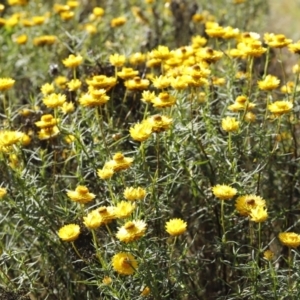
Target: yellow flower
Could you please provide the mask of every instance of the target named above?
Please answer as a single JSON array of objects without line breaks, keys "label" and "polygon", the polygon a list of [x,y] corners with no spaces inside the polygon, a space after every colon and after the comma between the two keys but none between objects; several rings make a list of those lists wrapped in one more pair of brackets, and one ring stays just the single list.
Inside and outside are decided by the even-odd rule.
[{"label": "yellow flower", "polygon": [[165,92],[161,92],[163,93],[159,93],[158,97],[155,97],[152,101],[153,106],[159,108],[171,107],[172,106],[176,103],[176,98],[172,96],[169,93]]},{"label": "yellow flower", "polygon": [[112,28],[119,27],[125,24],[127,20],[125,17],[120,17],[112,19],[110,24]]},{"label": "yellow flower", "polygon": [[45,36],[40,36],[33,39],[33,44],[36,46],[40,46],[51,45],[55,43],[56,43],[57,39],[56,36],[52,35],[43,35]]},{"label": "yellow flower", "polygon": [[5,188],[0,187],[0,199],[2,199],[7,193],[7,189]]},{"label": "yellow flower", "polygon": [[41,86],[41,91],[44,96],[48,95],[54,92],[54,85],[52,84],[47,83]]},{"label": "yellow flower", "polygon": [[227,185],[222,184],[222,185],[219,184],[213,187],[212,188],[213,194],[218,198],[221,200],[227,200],[231,199],[236,195],[237,191],[236,189],[231,187]]},{"label": "yellow flower", "polygon": [[61,12],[60,15],[61,19],[66,21],[72,19],[74,17],[75,13],[72,11],[64,11],[66,12]]},{"label": "yellow flower", "polygon": [[22,141],[24,134],[24,133],[16,131],[2,130],[0,130],[0,151],[2,151],[6,152],[9,148],[9,147],[18,143]]},{"label": "yellow flower", "polygon": [[250,123],[255,122],[256,118],[255,114],[254,114],[251,112],[247,112],[245,115],[245,121]]},{"label": "yellow flower", "polygon": [[80,55],[74,56],[76,55],[70,54],[69,57],[63,60],[62,61],[65,66],[69,68],[74,68],[78,66],[82,63],[83,59],[84,58]]},{"label": "yellow flower", "polygon": [[121,71],[117,72],[117,75],[124,80],[127,80],[134,77],[138,75],[139,72],[138,71],[131,68],[127,68],[123,67]]},{"label": "yellow flower", "polygon": [[293,232],[282,232],[284,233],[279,233],[278,237],[279,237],[280,242],[284,245],[293,248],[297,248],[300,244],[300,235]]},{"label": "yellow flower", "polygon": [[125,157],[122,153],[117,153],[113,156],[113,160],[111,160],[105,163],[104,168],[105,169],[111,169],[115,172],[128,169],[131,166],[134,159],[129,157]]},{"label": "yellow flower", "polygon": [[177,236],[182,234],[186,231],[187,227],[187,223],[183,221],[184,220],[177,218],[173,218],[175,219],[172,219],[167,222],[166,223],[165,228],[168,233],[172,236]]},{"label": "yellow flower", "polygon": [[59,130],[57,126],[52,126],[54,127],[43,128],[40,130],[38,136],[40,140],[44,140],[52,138],[58,135],[60,131]]},{"label": "yellow flower", "polygon": [[142,92],[142,96],[141,100],[146,103],[152,102],[153,98],[154,100],[156,96],[154,92],[149,92],[151,91],[147,90]]},{"label": "yellow flower", "polygon": [[0,78],[0,91],[4,91],[9,89],[14,85],[15,81],[14,79],[10,78]]},{"label": "yellow flower", "polygon": [[141,200],[145,198],[146,194],[146,190],[140,187],[135,188],[133,187],[126,187],[123,194],[125,199],[130,201]]},{"label": "yellow flower", "polygon": [[271,33],[272,34],[266,33],[264,35],[264,39],[267,45],[268,45],[273,48],[281,48],[285,47],[293,42],[291,41],[293,40],[285,38],[285,35],[281,34],[276,34],[278,35]]},{"label": "yellow flower", "polygon": [[97,209],[99,214],[100,214],[102,222],[101,220],[102,225],[103,224],[106,224],[110,222],[115,219],[116,219],[116,214],[115,212],[116,208],[112,206],[102,206]]},{"label": "yellow flower", "polygon": [[105,104],[110,98],[110,97],[106,95],[106,91],[105,89],[101,89],[97,90],[93,88],[90,88],[88,93],[83,94],[79,99],[79,103],[83,106],[86,107],[90,107],[101,106]]},{"label": "yellow flower", "polygon": [[158,89],[165,89],[169,87],[171,82],[170,78],[162,75],[158,76],[160,77],[155,76],[157,77],[152,78],[152,82],[154,87]]},{"label": "yellow flower", "polygon": [[149,287],[147,285],[142,291],[140,295],[143,297],[145,297],[149,295],[151,291]]},{"label": "yellow flower", "polygon": [[289,44],[288,47],[289,51],[296,54],[300,54],[300,41],[296,42],[298,43]]},{"label": "yellow flower", "polygon": [[265,250],[263,254],[265,259],[269,261],[271,261],[274,257],[274,252],[273,252],[270,250]]},{"label": "yellow flower", "polygon": [[69,191],[67,192],[67,196],[73,201],[81,204],[85,204],[92,201],[96,196],[95,194],[89,192],[88,188],[85,186],[80,186],[80,185],[76,187],[75,191]]},{"label": "yellow flower", "polygon": [[168,47],[166,46],[159,45],[157,48],[157,49],[152,50],[149,55],[152,59],[166,60],[170,58],[172,54],[171,53]]},{"label": "yellow flower", "polygon": [[66,99],[66,95],[59,94],[53,93],[51,93],[43,98],[43,103],[49,108],[55,108],[60,107],[65,103]]},{"label": "yellow flower", "polygon": [[58,234],[58,235],[63,241],[70,242],[75,241],[78,237],[80,233],[80,229],[79,225],[73,224],[68,224],[59,229]]},{"label": "yellow flower", "polygon": [[89,229],[95,229],[101,226],[102,224],[102,219],[100,214],[98,210],[99,209],[95,209],[88,213],[89,214],[85,217],[83,217],[83,222],[85,226]]},{"label": "yellow flower", "polygon": [[137,76],[132,79],[126,80],[124,84],[127,89],[132,90],[142,90],[148,88],[148,87],[150,83],[148,79],[141,79],[141,78]]},{"label": "yellow flower", "polygon": [[62,106],[60,108],[64,114],[67,114],[73,112],[75,109],[73,102],[64,102]]},{"label": "yellow flower", "polygon": [[258,81],[258,85],[261,90],[264,90],[269,91],[275,89],[279,86],[280,82],[280,80],[275,76],[271,75],[267,75],[264,80],[260,81]]},{"label": "yellow flower", "polygon": [[130,135],[131,136],[133,140],[137,141],[142,142],[148,139],[152,133],[152,127],[150,123],[148,122],[143,121],[142,123],[138,123],[129,129]]},{"label": "yellow flower", "polygon": [[220,51],[213,50],[212,48],[201,48],[196,54],[198,58],[202,59],[203,60],[209,64],[214,63],[219,60],[223,57],[223,53]]},{"label": "yellow flower", "polygon": [[109,179],[113,176],[114,172],[112,168],[108,167],[104,167],[103,169],[98,169],[97,172],[98,177],[104,180]]},{"label": "yellow flower", "polygon": [[152,132],[156,132],[157,133],[168,130],[170,127],[172,123],[172,119],[166,116],[156,115],[155,115],[148,118],[147,118],[145,122],[149,123],[149,124],[152,128]]},{"label": "yellow flower", "polygon": [[223,130],[227,132],[231,132],[236,131],[239,129],[239,122],[233,117],[231,117],[227,116],[227,117],[222,119],[222,121],[221,125]]},{"label": "yellow flower", "polygon": [[116,218],[120,218],[121,219],[129,217],[132,213],[135,208],[135,204],[133,203],[128,202],[124,201],[122,201],[118,203],[115,209],[115,212]]},{"label": "yellow flower", "polygon": [[117,238],[122,242],[128,243],[136,240],[144,236],[147,226],[145,222],[141,220],[137,220],[135,221],[131,221],[127,222],[124,226],[120,227],[116,235]]},{"label": "yellow flower", "polygon": [[129,58],[129,60],[132,65],[137,65],[142,63],[145,62],[146,58],[146,55],[140,52],[135,52],[137,53],[133,53]]},{"label": "yellow flower", "polygon": [[236,201],[235,206],[237,211],[243,216],[249,216],[252,210],[259,206],[262,207],[266,206],[266,203],[264,199],[259,196],[253,195],[254,194],[250,194],[248,195],[244,195],[237,198]]},{"label": "yellow flower", "polygon": [[104,75],[95,75],[97,76],[93,76],[92,79],[87,79],[86,81],[89,86],[89,87],[93,87],[95,89],[106,89],[106,91],[116,85],[117,81],[118,80],[114,77],[108,77]]},{"label": "yellow flower", "polygon": [[45,128],[49,128],[54,127],[57,123],[58,120],[55,118],[50,114],[47,114],[42,116],[40,121],[35,122],[35,125],[40,128],[44,129]]},{"label": "yellow flower", "polygon": [[103,8],[99,7],[94,7],[93,10],[93,14],[98,17],[102,17],[103,16],[105,11],[104,10]]},{"label": "yellow flower", "polygon": [[245,57],[259,57],[263,55],[267,50],[266,48],[262,47],[262,43],[260,41],[251,39],[250,40],[246,42],[242,42],[237,45],[237,49],[243,53]]},{"label": "yellow flower", "polygon": [[126,60],[126,57],[124,55],[116,54],[118,53],[111,55],[110,54],[109,60],[112,65],[116,67],[122,67],[124,64]]},{"label": "yellow flower", "polygon": [[134,273],[138,267],[137,261],[136,260],[132,254],[123,252],[118,252],[120,253],[115,254],[112,259],[112,263],[113,269],[117,272],[122,275],[130,275],[134,274]]},{"label": "yellow flower", "polygon": [[24,34],[14,37],[14,42],[20,45],[22,45],[26,44],[26,43],[28,39],[27,35],[25,34]]},{"label": "yellow flower", "polygon": [[293,107],[293,103],[288,101],[276,101],[273,103],[268,105],[268,110],[276,116],[279,116],[283,114],[287,113],[291,111]]},{"label": "yellow flower", "polygon": [[57,76],[59,77],[55,78],[55,82],[57,86],[63,89],[66,87],[66,84],[68,80],[67,79],[65,76]]},{"label": "yellow flower", "polygon": [[78,79],[72,79],[72,80],[67,83],[67,84],[69,91],[74,91],[78,90],[81,86],[82,84],[80,80]]},{"label": "yellow flower", "polygon": [[106,276],[105,276],[102,281],[103,284],[106,285],[110,285],[112,283],[112,279],[110,277]]},{"label": "yellow flower", "polygon": [[257,223],[264,222],[268,217],[268,215],[267,210],[265,206],[257,206],[252,209],[251,209],[249,214],[250,218],[250,220],[255,222]]}]

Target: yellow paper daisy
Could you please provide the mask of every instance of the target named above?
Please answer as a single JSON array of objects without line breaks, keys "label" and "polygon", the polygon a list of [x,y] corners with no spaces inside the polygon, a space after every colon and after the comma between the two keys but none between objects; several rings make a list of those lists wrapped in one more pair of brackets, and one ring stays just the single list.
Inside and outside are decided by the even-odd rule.
[{"label": "yellow paper daisy", "polygon": [[165,228],[168,233],[172,236],[177,236],[182,234],[186,231],[187,227],[187,223],[183,221],[184,220],[177,218],[173,218],[175,219],[172,219],[167,222],[166,223]]}]

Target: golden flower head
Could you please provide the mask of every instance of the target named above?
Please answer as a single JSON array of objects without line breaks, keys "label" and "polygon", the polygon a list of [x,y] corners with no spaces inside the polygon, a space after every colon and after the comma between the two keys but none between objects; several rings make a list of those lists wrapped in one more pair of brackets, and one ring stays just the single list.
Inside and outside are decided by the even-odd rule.
[{"label": "golden flower head", "polygon": [[14,85],[15,81],[14,79],[10,78],[0,78],[0,91],[4,91],[9,89]]},{"label": "golden flower head", "polygon": [[262,81],[258,81],[258,85],[261,90],[264,90],[269,91],[275,89],[279,86],[280,82],[280,80],[275,76],[271,75],[267,75]]},{"label": "golden flower head", "polygon": [[65,103],[66,99],[66,95],[58,94],[54,93],[50,93],[52,94],[46,95],[43,99],[43,103],[49,108],[55,108],[60,107]]},{"label": "golden flower head", "polygon": [[231,199],[236,195],[237,191],[236,189],[231,187],[227,185],[222,184],[222,185],[219,184],[213,187],[212,186],[212,191],[215,196],[221,200],[227,200]]},{"label": "golden flower head", "polygon": [[153,115],[145,120],[145,122],[148,122],[152,128],[152,132],[156,132],[157,133],[168,130],[172,124],[172,118],[166,117],[168,116],[158,115]]},{"label": "golden flower head", "polygon": [[143,297],[147,297],[150,293],[151,291],[149,287],[147,286],[142,290],[140,295]]},{"label": "golden flower head", "polygon": [[109,285],[113,282],[112,281],[111,277],[107,276],[104,276],[103,280],[102,281],[103,284],[105,285]]},{"label": "golden flower head", "polygon": [[128,169],[132,164],[134,159],[129,157],[125,157],[122,153],[116,153],[113,157],[113,159],[105,163],[104,168],[105,169],[111,169],[115,172]]},{"label": "golden flower head", "polygon": [[44,96],[48,95],[54,92],[54,85],[51,83],[52,84],[46,83],[41,86],[41,91]]},{"label": "golden flower head", "polygon": [[98,210],[99,209],[95,209],[88,213],[89,214],[85,217],[83,217],[83,222],[85,226],[89,229],[95,229],[101,226],[102,224],[102,219],[100,214]]},{"label": "golden flower head", "polygon": [[172,219],[167,222],[166,223],[165,228],[168,233],[172,236],[177,236],[182,234],[186,231],[187,227],[187,223],[183,221],[184,220],[177,218],[173,218],[175,219]]},{"label": "golden flower head", "polygon": [[117,75],[124,80],[129,80],[127,79],[134,78],[136,76],[138,76],[139,72],[138,70],[133,70],[135,69],[123,67],[121,71],[117,72]]},{"label": "golden flower head", "polygon": [[22,35],[15,36],[13,40],[14,40],[14,42],[20,45],[23,45],[27,43],[28,37],[26,34],[22,34]]},{"label": "golden flower head", "polygon": [[145,222],[141,220],[135,220],[133,221],[128,221],[124,226],[120,227],[116,235],[117,238],[122,242],[128,243],[136,240],[144,236],[147,226]]},{"label": "golden flower head", "polygon": [[80,55],[78,55],[70,54],[68,58],[67,58],[62,61],[65,66],[69,68],[74,68],[78,66],[82,63],[83,59],[84,58]]},{"label": "golden flower head", "polygon": [[275,102],[268,105],[268,110],[276,116],[279,116],[283,114],[287,113],[291,111],[293,107],[293,103],[289,101],[275,101]]},{"label": "golden flower head", "polygon": [[113,220],[117,218],[115,211],[116,211],[116,208],[112,206],[104,206],[97,208],[98,212],[100,215],[102,220],[102,224],[106,224],[111,222]]},{"label": "golden flower head", "polygon": [[267,210],[265,206],[261,206],[259,205],[250,210],[249,217],[250,215],[250,220],[255,222],[258,223],[264,222],[268,217],[268,215]]},{"label": "golden flower head", "polygon": [[72,201],[82,204],[85,204],[92,201],[96,196],[95,195],[95,194],[89,192],[88,188],[86,186],[82,186],[80,185],[76,187],[75,191],[68,190],[67,195]]},{"label": "golden flower head", "polygon": [[227,117],[222,119],[222,121],[221,125],[223,130],[227,132],[231,132],[236,131],[239,129],[239,122],[233,117],[231,117],[227,116]]},{"label": "golden flower head", "polygon": [[262,198],[260,196],[252,195],[254,194],[250,194],[248,195],[244,195],[237,198],[236,201],[235,206],[237,211],[243,216],[249,216],[252,210],[258,206],[262,207],[266,206],[266,201]]},{"label": "golden flower head", "polygon": [[35,122],[35,125],[38,127],[43,129],[48,128],[54,127],[57,123],[58,119],[54,118],[51,114],[47,114],[42,116],[40,121]]},{"label": "golden flower head", "polygon": [[116,67],[122,67],[124,64],[126,60],[126,59],[125,55],[121,55],[121,54],[116,53],[111,55],[110,54],[109,60],[112,65]]},{"label": "golden flower head", "polygon": [[105,104],[110,98],[110,97],[106,95],[106,90],[104,89],[98,89],[90,88],[88,93],[83,94],[79,99],[79,103],[83,106],[86,107],[90,107],[101,106]]},{"label": "golden flower head", "polygon": [[154,107],[159,108],[164,108],[173,106],[176,102],[176,98],[172,96],[169,93],[165,92],[161,92],[163,93],[159,93],[159,95],[152,100],[152,103]]},{"label": "golden flower head", "polygon": [[274,256],[274,252],[271,251],[271,250],[268,250],[264,251],[263,255],[265,259],[269,261],[273,260]]},{"label": "golden flower head", "polygon": [[117,84],[117,79],[114,77],[110,77],[103,75],[96,75],[91,78],[93,79],[87,79],[86,82],[89,86],[89,88],[92,87],[95,89],[105,89],[106,91],[108,90]]},{"label": "golden flower head", "polygon": [[2,151],[7,152],[5,151],[9,149],[9,147],[18,143],[21,143],[24,136],[24,133],[17,131],[4,130],[0,130],[0,151]]},{"label": "golden flower head", "polygon": [[124,84],[127,89],[130,90],[142,90],[147,89],[150,84],[150,83],[148,79],[143,79],[138,76],[137,76],[132,79],[130,79],[126,80]]},{"label": "golden flower head", "polygon": [[36,46],[40,46],[51,45],[55,43],[56,43],[57,39],[57,37],[53,35],[43,35],[45,36],[40,36],[33,39],[33,44]]},{"label": "golden flower head", "polygon": [[145,198],[146,194],[146,190],[140,187],[135,188],[133,187],[126,187],[123,194],[125,199],[130,201],[141,200]]},{"label": "golden flower head", "polygon": [[0,199],[2,199],[7,193],[7,189],[5,188],[0,187]]},{"label": "golden flower head", "polygon": [[73,224],[68,224],[59,229],[58,234],[58,235],[63,241],[70,242],[75,241],[78,237],[80,233],[80,229],[79,225]]},{"label": "golden flower head", "polygon": [[152,132],[152,127],[150,123],[143,121],[142,123],[138,123],[136,124],[132,127],[129,130],[131,138],[136,141],[142,142],[146,140],[151,136]]},{"label": "golden flower head", "polygon": [[134,273],[138,267],[137,261],[136,260],[132,254],[123,252],[118,252],[120,253],[115,254],[112,259],[112,263],[113,269],[117,272],[122,275],[130,275],[134,274]]},{"label": "golden flower head", "polygon": [[103,169],[99,169],[97,170],[97,174],[99,178],[105,180],[110,179],[113,175],[114,174],[114,170],[112,168],[108,167],[104,167]]},{"label": "golden flower head", "polygon": [[281,34],[265,33],[264,35],[264,39],[267,45],[271,47],[272,48],[281,48],[285,47],[293,42],[291,41],[293,40],[285,38],[285,35]]},{"label": "golden flower head", "polygon": [[66,114],[73,112],[74,112],[75,108],[73,102],[64,102],[62,106],[60,108],[63,113]]},{"label": "golden flower head", "polygon": [[300,235],[293,232],[282,232],[284,233],[279,233],[278,237],[279,237],[280,242],[284,245],[293,248],[298,248],[296,247],[300,246]]},{"label": "golden flower head", "polygon": [[120,201],[115,208],[115,212],[116,218],[120,218],[121,219],[129,217],[132,213],[135,208],[135,203],[133,203],[125,201]]},{"label": "golden flower head", "polygon": [[54,127],[43,128],[39,131],[38,136],[40,140],[45,140],[50,139],[58,135],[60,131],[59,130],[57,126],[52,126]]},{"label": "golden flower head", "polygon": [[110,24],[112,28],[119,27],[125,24],[127,20],[125,17],[119,17],[112,19]]},{"label": "golden flower head", "polygon": [[300,54],[300,41],[299,41],[295,43],[293,43],[288,45],[288,50],[293,53],[298,54]]},{"label": "golden flower head", "polygon": [[72,79],[72,80],[67,83],[67,84],[69,91],[75,91],[79,89],[81,87],[82,83],[79,79]]}]

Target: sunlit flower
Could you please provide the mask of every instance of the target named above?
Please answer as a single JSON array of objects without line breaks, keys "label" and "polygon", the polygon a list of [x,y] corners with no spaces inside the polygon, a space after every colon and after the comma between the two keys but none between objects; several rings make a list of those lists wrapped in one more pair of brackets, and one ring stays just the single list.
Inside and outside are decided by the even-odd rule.
[{"label": "sunlit flower", "polygon": [[113,282],[112,281],[111,277],[107,276],[104,276],[103,280],[102,281],[103,284],[105,285],[109,285]]},{"label": "sunlit flower", "polygon": [[138,267],[137,261],[136,260],[132,254],[123,252],[118,252],[120,253],[115,254],[112,259],[112,263],[113,269],[117,272],[122,275],[133,275]]},{"label": "sunlit flower", "polygon": [[264,80],[260,81],[258,81],[258,85],[261,90],[264,90],[269,91],[275,89],[279,86],[280,82],[280,80],[275,76],[271,75],[267,75]]},{"label": "sunlit flower", "polygon": [[152,79],[153,86],[158,89],[165,89],[169,87],[171,82],[170,78],[162,75],[158,76],[157,76],[153,78]]},{"label": "sunlit flower", "polygon": [[141,100],[146,103],[152,102],[155,97],[156,97],[155,92],[151,92],[148,90],[146,90],[142,92],[142,95]]},{"label": "sunlit flower", "polygon": [[227,116],[227,117],[222,119],[222,121],[221,125],[223,130],[227,132],[231,132],[236,131],[239,129],[239,122],[233,117],[231,117]]},{"label": "sunlit flower", "polygon": [[35,125],[40,128],[44,129],[45,128],[50,128],[56,125],[58,120],[55,118],[50,114],[47,114],[42,116],[40,121],[35,122]]},{"label": "sunlit flower", "polygon": [[102,224],[102,219],[100,214],[98,210],[99,209],[95,209],[95,210],[90,211],[86,217],[83,217],[83,222],[85,226],[89,229],[95,229],[101,226]]},{"label": "sunlit flower", "polygon": [[124,80],[127,80],[134,77],[138,75],[139,73],[138,71],[131,68],[127,68],[123,67],[121,71],[117,72],[117,75]]},{"label": "sunlit flower", "polygon": [[141,79],[141,78],[137,76],[132,79],[126,80],[124,84],[127,89],[132,90],[142,90],[147,89],[150,84],[149,80],[147,79]]},{"label": "sunlit flower", "polygon": [[149,287],[147,285],[142,291],[140,295],[143,297],[147,297],[150,293],[151,291]]},{"label": "sunlit flower", "polygon": [[184,220],[177,218],[173,218],[175,219],[172,219],[167,222],[166,223],[165,228],[168,233],[172,236],[177,236],[182,234],[186,231],[187,227],[187,223],[183,221]]},{"label": "sunlit flower", "polygon": [[52,84],[46,83],[41,86],[41,91],[44,96],[48,95],[54,92],[54,85]]},{"label": "sunlit flower", "polygon": [[86,186],[82,186],[80,185],[76,187],[75,191],[68,190],[67,195],[72,201],[82,204],[85,204],[92,201],[96,196],[95,194],[89,192],[88,188]]},{"label": "sunlit flower", "polygon": [[23,45],[27,43],[28,38],[26,34],[22,34],[22,35],[15,36],[13,40],[14,40],[14,42],[20,45]]},{"label": "sunlit flower", "polygon": [[220,51],[214,50],[211,48],[200,48],[198,52],[196,53],[197,57],[198,57],[203,60],[209,64],[214,63],[219,60],[223,57],[223,53]]},{"label": "sunlit flower", "polygon": [[141,200],[145,198],[146,194],[146,190],[140,187],[135,188],[133,187],[126,187],[123,194],[125,199],[130,201]]},{"label": "sunlit flower", "polygon": [[276,116],[279,116],[283,114],[287,113],[291,111],[293,107],[293,103],[289,101],[275,101],[275,102],[268,105],[268,110]]},{"label": "sunlit flower", "polygon": [[172,96],[169,93],[165,92],[161,92],[163,93],[159,93],[159,95],[152,100],[152,103],[154,107],[159,108],[164,108],[173,106],[176,102],[176,98]]},{"label": "sunlit flower", "polygon": [[265,207],[266,206],[266,202],[262,197],[251,194],[247,195],[244,195],[237,198],[236,201],[235,206],[240,215],[245,216],[249,216],[252,210],[259,206],[261,207]]},{"label": "sunlit flower", "polygon": [[82,84],[80,80],[78,79],[72,79],[72,80],[67,83],[67,84],[69,91],[74,91],[78,90],[81,86]]},{"label": "sunlit flower", "polygon": [[282,232],[284,233],[279,233],[278,237],[279,237],[280,242],[284,245],[293,248],[298,248],[296,247],[300,246],[300,235],[293,232]]},{"label": "sunlit flower", "polygon": [[133,126],[129,129],[130,135],[131,136],[133,140],[137,141],[142,142],[148,139],[152,133],[152,127],[150,123],[143,121],[142,123],[138,123]]},{"label": "sunlit flower", "polygon": [[137,220],[135,221],[128,221],[124,226],[120,227],[116,235],[117,238],[122,242],[128,243],[136,240],[144,236],[147,226],[145,222],[141,220]]},{"label": "sunlit flower", "polygon": [[98,177],[104,180],[109,179],[113,176],[114,172],[112,168],[108,167],[103,166],[105,167],[102,169],[98,169],[97,172]]},{"label": "sunlit flower", "polygon": [[116,208],[112,206],[104,206],[97,208],[97,210],[101,217],[101,224],[107,224],[111,222],[113,220],[117,218],[116,213]]},{"label": "sunlit flower", "polygon": [[124,64],[126,60],[126,59],[125,55],[121,55],[117,53],[116,54],[110,55],[109,60],[112,65],[116,67],[122,67]]},{"label": "sunlit flower", "polygon": [[67,242],[71,242],[76,240],[80,234],[80,229],[79,225],[73,224],[68,224],[59,229],[58,234],[58,235],[62,240]]},{"label": "sunlit flower", "polygon": [[264,251],[263,255],[266,260],[271,261],[274,257],[274,252],[270,251],[272,250],[267,250],[265,251]]},{"label": "sunlit flower", "polygon": [[68,79],[64,76],[59,76],[55,78],[55,84],[62,89],[66,88],[66,83],[67,85]]},{"label": "sunlit flower", "polygon": [[62,61],[65,66],[69,68],[74,68],[78,66],[82,63],[83,59],[84,58],[80,55],[77,55],[77,56],[73,54],[70,54],[69,57],[63,60]]},{"label": "sunlit flower", "polygon": [[116,218],[120,218],[121,219],[129,217],[132,213],[135,208],[135,203],[128,202],[124,201],[122,201],[118,203],[115,209],[115,212]]},{"label": "sunlit flower", "polygon": [[289,46],[288,47],[289,51],[296,54],[300,54],[300,41],[297,42],[292,44],[287,45]]},{"label": "sunlit flower", "polygon": [[140,52],[135,52],[137,53],[133,53],[129,58],[129,62],[133,65],[137,65],[142,63],[145,62],[146,58],[146,55]]},{"label": "sunlit flower", "polygon": [[236,189],[231,187],[227,185],[222,184],[222,185],[219,184],[213,187],[212,186],[212,191],[215,196],[221,200],[227,200],[231,199],[236,195],[237,191]]},{"label": "sunlit flower", "polygon": [[155,115],[148,118],[147,118],[145,122],[148,122],[152,128],[152,132],[156,132],[157,133],[168,130],[172,124],[172,118],[170,118],[166,116],[159,115]]},{"label": "sunlit flower", "polygon": [[119,17],[112,19],[110,24],[112,28],[119,27],[125,24],[127,20],[125,17]]},{"label": "sunlit flower", "polygon": [[12,88],[13,84],[14,86],[15,80],[11,78],[0,78],[0,91],[4,91],[9,89]]},{"label": "sunlit flower", "polygon": [[40,36],[33,39],[33,44],[36,46],[40,46],[51,45],[55,43],[56,43],[57,39],[57,37],[53,35],[43,35],[45,36]]},{"label": "sunlit flower", "polygon": [[255,114],[251,112],[247,112],[245,115],[245,121],[251,123],[256,121],[256,116]]},{"label": "sunlit flower", "polygon": [[7,189],[5,188],[0,187],[0,199],[2,199],[7,193]]},{"label": "sunlit flower", "polygon": [[9,148],[9,147],[18,143],[21,142],[24,135],[24,133],[17,131],[4,130],[0,130],[0,151],[2,151],[6,152]]},{"label": "sunlit flower", "polygon": [[293,40],[285,38],[285,35],[281,34],[265,33],[264,35],[264,39],[267,45],[268,45],[273,48],[281,48],[285,47],[293,42],[291,41]]},{"label": "sunlit flower", "polygon": [[249,214],[250,218],[250,220],[255,222],[257,223],[264,222],[268,217],[268,215],[267,210],[265,206],[257,206],[252,209],[251,209]]},{"label": "sunlit flower", "polygon": [[162,60],[166,60],[170,58],[172,54],[171,53],[168,47],[166,46],[159,45],[156,49],[152,50],[149,55],[152,58]]},{"label": "sunlit flower", "polygon": [[50,93],[52,94],[46,95],[43,99],[43,103],[49,108],[55,108],[60,107],[65,103],[66,99],[66,95],[58,94],[54,93]]},{"label": "sunlit flower", "polygon": [[103,75],[96,75],[91,78],[93,79],[87,79],[86,81],[89,86],[89,87],[93,87],[95,89],[106,89],[107,92],[110,88],[111,88],[116,85],[117,81],[118,80],[114,77],[110,77]]},{"label": "sunlit flower", "polygon": [[62,106],[60,108],[63,113],[66,114],[73,112],[75,109],[73,102],[64,102]]},{"label": "sunlit flower", "polygon": [[104,168],[112,169],[115,172],[128,169],[132,164],[134,159],[129,157],[125,157],[122,153],[117,153],[113,156],[113,160],[106,162]]}]

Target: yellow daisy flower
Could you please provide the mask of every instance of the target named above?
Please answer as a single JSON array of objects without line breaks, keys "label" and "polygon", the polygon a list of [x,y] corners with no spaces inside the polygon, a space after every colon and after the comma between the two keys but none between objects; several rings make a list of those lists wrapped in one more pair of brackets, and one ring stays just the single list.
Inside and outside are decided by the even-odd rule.
[{"label": "yellow daisy flower", "polygon": [[115,212],[116,218],[120,218],[121,219],[129,217],[132,213],[135,208],[135,203],[133,203],[125,201],[122,201],[118,203],[115,209]]},{"label": "yellow daisy flower", "polygon": [[82,204],[85,204],[92,201],[96,196],[95,194],[89,192],[88,188],[86,186],[82,186],[80,185],[76,187],[75,191],[68,190],[67,195],[72,201]]},{"label": "yellow daisy flower", "polygon": [[243,216],[249,216],[252,210],[259,206],[262,207],[266,206],[266,202],[262,197],[251,194],[247,195],[244,195],[237,198],[236,201],[235,206],[237,211]]},{"label": "yellow daisy flower", "polygon": [[231,187],[227,185],[222,184],[222,185],[219,184],[213,187],[212,186],[212,191],[215,196],[221,200],[227,200],[231,199],[236,195],[237,191],[236,189]]},{"label": "yellow daisy flower", "polygon": [[284,245],[293,248],[298,248],[296,247],[300,246],[300,235],[293,232],[282,232],[284,233],[279,233],[278,237],[279,237],[280,242]]},{"label": "yellow daisy flower", "polygon": [[166,223],[165,228],[168,233],[172,236],[177,236],[182,234],[186,231],[187,227],[187,223],[183,221],[184,220],[177,218],[173,218],[175,219],[172,219],[167,222]]},{"label": "yellow daisy flower", "polygon": [[135,188],[133,187],[126,187],[123,194],[125,199],[130,201],[141,200],[145,198],[146,194],[146,190],[140,187]]},{"label": "yellow daisy flower", "polygon": [[122,275],[133,275],[138,267],[137,261],[136,260],[132,254],[124,252],[120,252],[116,254],[115,254],[112,259],[112,263],[113,269],[117,272]]},{"label": "yellow daisy flower", "polygon": [[137,220],[135,221],[131,221],[127,222],[124,226],[120,227],[116,235],[117,238],[122,242],[128,243],[136,240],[144,236],[147,226],[145,222],[141,220]]},{"label": "yellow daisy flower", "polygon": [[63,241],[70,242],[75,241],[78,237],[80,233],[80,229],[79,225],[73,224],[68,224],[59,229],[58,234],[58,235]]}]

